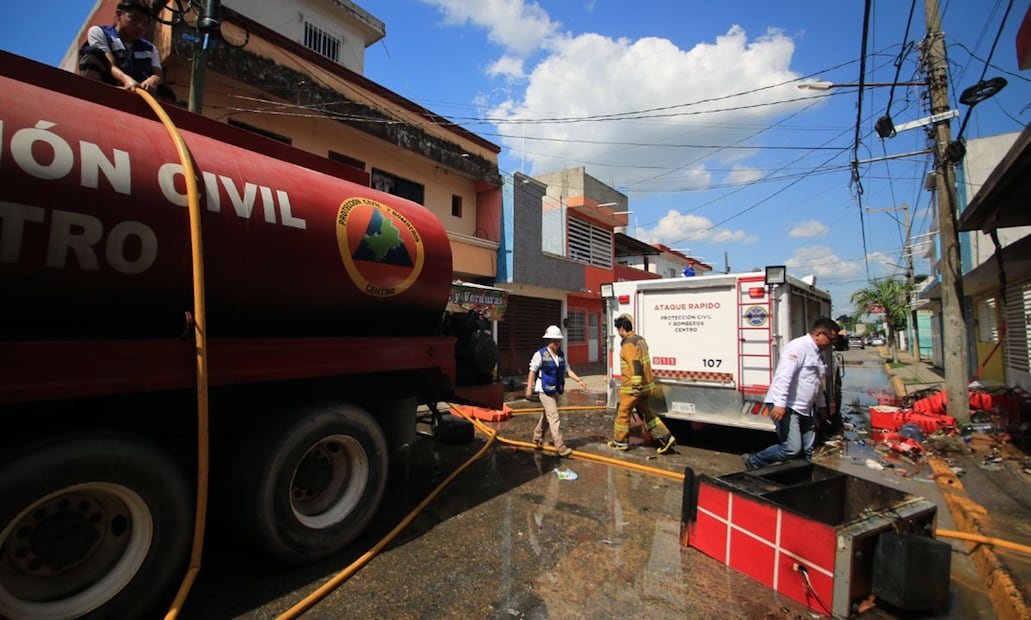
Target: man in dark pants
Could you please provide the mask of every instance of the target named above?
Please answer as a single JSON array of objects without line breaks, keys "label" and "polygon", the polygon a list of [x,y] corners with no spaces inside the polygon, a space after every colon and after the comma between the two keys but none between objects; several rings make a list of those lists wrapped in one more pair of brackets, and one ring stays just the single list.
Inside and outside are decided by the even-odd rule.
[{"label": "man in dark pants", "polygon": [[827,364],[823,354],[836,343],[840,326],[830,318],[822,317],[815,321],[809,334],[794,339],[785,346],[779,359],[775,373],[765,399],[765,405],[775,425],[779,442],[755,454],[745,454],[741,456],[747,469],[761,468],[776,462],[800,457],[811,460],[817,425],[812,412],[813,405],[821,419],[826,418],[828,412],[824,382],[827,372]]}]

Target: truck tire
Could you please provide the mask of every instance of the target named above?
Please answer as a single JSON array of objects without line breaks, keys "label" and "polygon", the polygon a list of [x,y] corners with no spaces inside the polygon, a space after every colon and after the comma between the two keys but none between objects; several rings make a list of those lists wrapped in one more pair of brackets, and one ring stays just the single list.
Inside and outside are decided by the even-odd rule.
[{"label": "truck tire", "polygon": [[54,439],[22,451],[0,464],[0,589],[0,617],[12,619],[121,618],[148,617],[170,602],[174,590],[184,575],[190,549],[193,517],[191,493],[175,463],[157,446],[131,436],[98,434]]},{"label": "truck tire", "polygon": [[290,563],[310,562],[327,557],[345,547],[361,533],[378,508],[385,490],[389,464],[386,440],[382,430],[369,414],[355,406],[335,403],[315,406],[298,412],[276,428],[258,429],[255,443],[247,447],[250,457],[237,462],[245,463],[245,470],[241,473],[244,511],[239,517],[250,521],[252,542],[272,557]]}]

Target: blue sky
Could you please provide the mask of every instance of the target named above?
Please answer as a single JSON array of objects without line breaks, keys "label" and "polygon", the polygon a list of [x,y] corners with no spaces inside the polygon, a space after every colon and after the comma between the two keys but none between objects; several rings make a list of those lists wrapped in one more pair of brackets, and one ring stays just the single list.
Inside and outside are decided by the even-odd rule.
[{"label": "blue sky", "polygon": [[[628,195],[632,233],[643,239],[686,250],[721,270],[727,262],[735,272],[785,263],[794,276],[817,275],[817,284],[833,292],[836,313],[850,311],[848,296],[871,278],[902,273],[904,238],[902,210],[887,210],[908,204],[913,236],[928,232],[933,220],[929,194],[920,188],[932,160],[926,155],[864,163],[860,168],[861,198],[851,180],[850,163],[926,149],[926,132],[914,128],[882,142],[872,131],[874,121],[888,110],[889,88],[869,88],[863,97],[858,149],[855,143],[858,96],[854,87],[815,91],[797,89],[797,83],[817,79],[844,84],[859,82],[864,3],[859,1],[810,2],[645,0],[634,4],[601,0],[395,0],[358,3],[386,24],[387,38],[366,50],[366,76],[502,146],[501,171],[534,174],[577,166]],[[1031,118],[1031,72],[1017,70],[1014,36],[1030,2],[1015,0],[992,53],[1009,1],[941,0],[950,73],[950,97],[960,115],[952,124],[954,137],[967,115],[966,139],[1020,131]],[[60,63],[93,3],[56,0],[46,4],[45,19],[31,2],[11,4],[0,27],[4,49],[51,65]],[[926,31],[922,1],[917,3],[906,39],[909,2],[874,0],[867,44],[866,81],[883,82],[901,81],[918,79],[918,45]],[[896,87],[889,113],[896,125],[928,116],[921,88]],[[979,80],[991,53],[986,78],[1002,76],[1010,83],[999,95],[972,108],[957,103],[958,93]],[[930,262],[918,256],[916,273],[929,273]]]}]

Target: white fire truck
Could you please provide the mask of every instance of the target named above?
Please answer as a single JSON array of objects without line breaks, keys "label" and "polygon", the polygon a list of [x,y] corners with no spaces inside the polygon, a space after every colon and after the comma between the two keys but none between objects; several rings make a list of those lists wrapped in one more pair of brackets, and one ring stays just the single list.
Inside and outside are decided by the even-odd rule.
[{"label": "white fire truck", "polygon": [[[831,316],[831,298],[827,291],[816,288],[809,277],[803,280],[787,275],[782,266],[761,272],[680,278],[616,282],[602,287],[608,314],[609,403],[617,402],[620,379],[620,336],[611,328],[615,317],[626,312],[634,318],[635,331],[647,340],[657,389],[653,391],[652,404],[656,412],[664,417],[718,425],[774,430],[773,422],[762,413],[762,400],[769,386],[782,346],[792,339],[808,332],[813,322],[821,316]],[[837,361],[831,351],[826,353],[829,368],[827,389],[833,413],[839,404]]]}]

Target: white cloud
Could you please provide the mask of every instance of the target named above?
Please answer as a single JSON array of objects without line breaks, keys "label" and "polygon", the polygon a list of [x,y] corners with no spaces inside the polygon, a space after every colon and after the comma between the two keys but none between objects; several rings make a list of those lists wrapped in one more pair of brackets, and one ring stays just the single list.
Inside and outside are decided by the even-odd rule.
[{"label": "white cloud", "polygon": [[750,167],[738,165],[734,165],[731,172],[727,176],[726,181],[728,185],[744,185],[752,183],[762,178],[763,174],[760,170]]},{"label": "white cloud", "polygon": [[487,72],[491,77],[504,77],[509,80],[517,80],[525,77],[524,66],[524,61],[520,58],[506,55],[497,60],[488,67]]},{"label": "white cloud", "polygon": [[[798,90],[791,85],[761,90],[757,89],[797,78],[789,67],[794,50],[794,41],[776,30],[751,40],[737,25],[711,43],[701,43],[686,51],[664,38],[615,39],[591,33],[555,37],[543,42],[546,55],[530,68],[524,92],[494,106],[489,115],[498,120],[499,132],[511,136],[500,141],[531,164],[533,174],[586,164],[591,173],[628,192],[641,193],[705,189],[711,181],[706,168],[716,161],[740,160],[742,152],[697,148],[712,145],[754,143],[755,128],[802,106],[804,102],[762,105],[798,97]],[[753,181],[760,173],[740,164],[731,177]],[[635,118],[603,119],[632,112]],[[543,122],[517,125],[511,121],[536,120]],[[576,122],[553,122],[570,117]]]},{"label": "white cloud", "polygon": [[469,23],[486,29],[489,40],[501,46],[512,54],[525,56],[539,49],[555,36],[561,24],[551,20],[547,12],[535,3],[528,3],[521,0],[478,0],[471,2],[467,0],[421,0],[427,4],[437,6],[445,16],[446,23],[453,25],[462,25]]},{"label": "white cloud", "polygon": [[791,257],[784,261],[791,274],[800,277],[809,274],[815,274],[819,277],[838,280],[854,278],[864,272],[864,267],[860,261],[849,261],[840,259],[829,246],[816,245],[796,248]]},{"label": "white cloud", "polygon": [[830,230],[827,226],[815,220],[808,220],[796,224],[789,232],[790,238],[809,238],[825,236]]},{"label": "white cloud", "polygon": [[641,238],[671,246],[680,246],[701,243],[717,243],[728,244],[732,243],[751,244],[758,241],[758,237],[743,230],[737,230],[714,228],[712,221],[707,218],[695,215],[684,214],[670,209],[658,222],[654,228],[638,233]]}]

